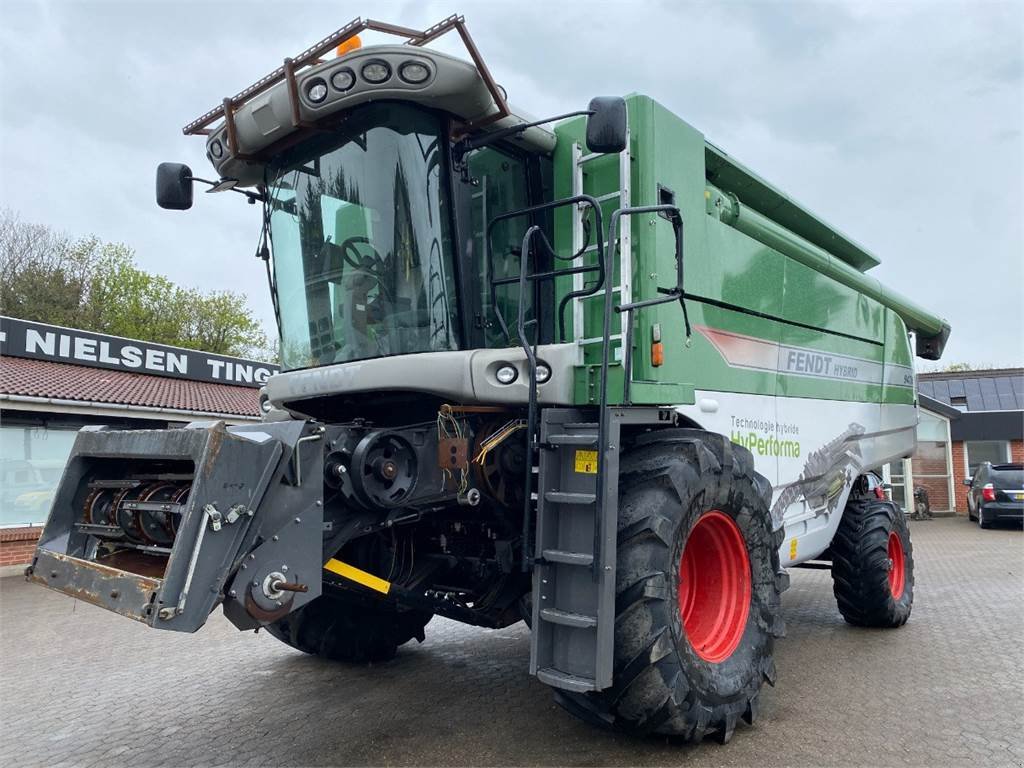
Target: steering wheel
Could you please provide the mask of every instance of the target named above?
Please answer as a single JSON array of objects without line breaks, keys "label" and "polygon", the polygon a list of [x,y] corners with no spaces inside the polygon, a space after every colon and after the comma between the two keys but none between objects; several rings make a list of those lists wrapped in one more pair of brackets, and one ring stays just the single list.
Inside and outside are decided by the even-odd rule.
[{"label": "steering wheel", "polygon": [[[384,260],[369,239],[364,236],[352,236],[343,241],[339,246],[343,260],[350,266],[356,269],[377,272],[384,272]],[[372,253],[372,256],[363,254],[357,246],[363,246]]]}]

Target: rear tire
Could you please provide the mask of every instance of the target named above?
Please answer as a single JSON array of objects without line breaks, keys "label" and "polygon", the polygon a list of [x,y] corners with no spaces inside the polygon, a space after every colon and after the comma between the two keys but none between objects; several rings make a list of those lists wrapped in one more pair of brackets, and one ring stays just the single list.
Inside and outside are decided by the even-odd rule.
[{"label": "rear tire", "polygon": [[833,588],[840,612],[850,625],[869,627],[899,627],[906,623],[912,610],[914,581],[913,566],[913,553],[909,530],[903,513],[894,503],[886,501],[852,500],[846,506],[839,527],[831,545]]},{"label": "rear tire", "polygon": [[979,527],[982,529],[988,529],[992,528],[992,523],[986,520],[984,516],[984,507],[979,504],[977,518]]},{"label": "rear tire", "polygon": [[328,595],[322,595],[301,608],[266,627],[267,631],[277,639],[301,651],[333,660],[358,663],[383,662],[394,657],[399,646],[414,638],[421,642],[424,638],[424,628],[433,615],[418,611],[398,611],[392,608],[359,604]]},{"label": "rear tire", "polygon": [[727,742],[739,720],[755,721],[762,682],[775,683],[774,640],[784,632],[778,606],[784,577],[778,562],[783,530],[773,532],[768,507],[770,483],[754,471],[750,452],[719,435],[691,429],[672,429],[643,435],[621,461],[620,472],[614,678],[609,690],[585,694],[557,691],[556,700],[572,713],[588,721],[639,735],[658,733],[696,742],[709,734]]}]

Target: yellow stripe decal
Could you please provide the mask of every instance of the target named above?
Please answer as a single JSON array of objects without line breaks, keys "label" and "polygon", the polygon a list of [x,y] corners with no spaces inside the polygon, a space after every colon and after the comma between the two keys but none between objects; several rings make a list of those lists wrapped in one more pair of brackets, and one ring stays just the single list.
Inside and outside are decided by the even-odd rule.
[{"label": "yellow stripe decal", "polygon": [[324,565],[324,569],[344,578],[354,581],[370,589],[386,594],[390,591],[391,584],[387,581],[339,560],[332,558]]}]

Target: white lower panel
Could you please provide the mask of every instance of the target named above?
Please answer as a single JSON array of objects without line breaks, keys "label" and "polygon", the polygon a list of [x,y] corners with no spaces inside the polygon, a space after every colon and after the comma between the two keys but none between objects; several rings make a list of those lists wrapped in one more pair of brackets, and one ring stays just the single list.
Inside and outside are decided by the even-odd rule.
[{"label": "white lower panel", "polygon": [[914,452],[917,411],[913,405],[897,405],[698,391],[695,405],[677,406],[677,410],[707,430],[721,433],[752,451],[756,469],[773,483],[772,514],[775,525],[785,525],[786,537],[780,555],[783,566],[816,558],[828,547],[836,530],[854,480],[860,473]]}]

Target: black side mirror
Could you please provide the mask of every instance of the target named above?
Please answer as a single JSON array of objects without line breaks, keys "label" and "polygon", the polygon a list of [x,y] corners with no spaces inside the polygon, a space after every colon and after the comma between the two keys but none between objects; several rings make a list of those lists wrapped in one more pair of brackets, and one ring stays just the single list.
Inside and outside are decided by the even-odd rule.
[{"label": "black side mirror", "polygon": [[161,208],[175,210],[186,210],[192,207],[193,199],[193,188],[192,173],[189,167],[183,164],[166,162],[160,164],[157,169],[156,182],[156,195],[157,203]]},{"label": "black side mirror", "polygon": [[586,129],[586,143],[589,150],[594,153],[619,153],[625,149],[627,136],[627,113],[625,100],[620,97],[595,97],[590,101],[588,109],[591,113],[588,117]]}]

